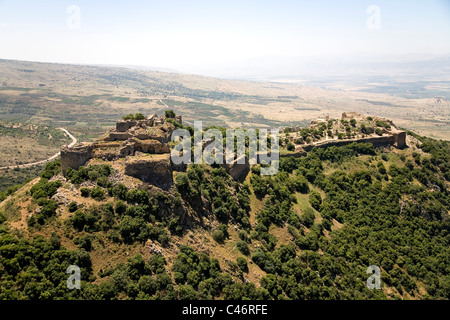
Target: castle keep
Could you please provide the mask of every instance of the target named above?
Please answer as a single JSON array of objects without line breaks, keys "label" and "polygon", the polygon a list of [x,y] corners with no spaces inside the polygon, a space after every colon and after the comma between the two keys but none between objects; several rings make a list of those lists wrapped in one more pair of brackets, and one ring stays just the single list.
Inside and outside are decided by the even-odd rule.
[{"label": "castle keep", "polygon": [[[112,129],[104,136],[98,140],[92,143],[81,143],[71,147],[64,146],[61,150],[61,167],[64,175],[69,167],[76,169],[83,165],[89,160],[94,158],[109,161],[113,161],[121,158],[125,158],[125,173],[138,178],[144,181],[167,189],[172,183],[172,170],[170,160],[170,149],[168,143],[175,126],[163,117],[159,118],[156,114],[141,120],[121,120],[116,123],[116,128]],[[178,116],[174,119],[181,124],[181,116]]]}]

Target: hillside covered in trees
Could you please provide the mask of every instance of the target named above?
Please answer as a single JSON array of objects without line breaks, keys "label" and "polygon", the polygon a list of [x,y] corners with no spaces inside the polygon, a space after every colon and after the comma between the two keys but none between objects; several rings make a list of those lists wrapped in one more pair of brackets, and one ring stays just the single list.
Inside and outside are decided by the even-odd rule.
[{"label": "hillside covered in trees", "polygon": [[[63,177],[59,161],[48,164],[40,177],[2,196],[0,207],[0,299],[338,299],[450,299],[450,219],[450,143],[408,133],[408,148],[400,150],[392,147],[376,148],[371,143],[352,143],[345,146],[311,149],[304,158],[284,157],[280,160],[280,170],[275,176],[263,176],[259,165],[252,166],[251,171],[243,181],[234,180],[221,166],[189,165],[186,172],[174,172],[174,185],[168,190],[142,185],[128,186],[114,165],[103,163],[68,170]],[[72,264],[81,268],[81,289],[68,290],[66,269]],[[381,268],[381,289],[367,289],[367,268],[370,264]]]}]

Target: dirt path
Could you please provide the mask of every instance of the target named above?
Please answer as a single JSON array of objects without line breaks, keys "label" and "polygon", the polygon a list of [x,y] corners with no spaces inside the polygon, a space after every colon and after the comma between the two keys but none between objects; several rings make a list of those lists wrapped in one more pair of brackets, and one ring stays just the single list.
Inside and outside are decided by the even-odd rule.
[{"label": "dirt path", "polygon": [[168,108],[171,108],[169,106],[162,101],[162,99],[159,99],[159,100],[162,104]]},{"label": "dirt path", "polygon": [[[25,168],[39,165],[44,164],[53,160],[57,158],[60,154],[60,152],[58,152],[58,153],[46,159],[31,163],[24,164],[20,165],[8,166],[4,167],[0,167],[0,170],[10,169],[19,168]],[[77,143],[77,139],[64,128],[56,128],[62,130],[68,137],[72,139],[72,141],[69,145],[69,147],[71,147]]]}]

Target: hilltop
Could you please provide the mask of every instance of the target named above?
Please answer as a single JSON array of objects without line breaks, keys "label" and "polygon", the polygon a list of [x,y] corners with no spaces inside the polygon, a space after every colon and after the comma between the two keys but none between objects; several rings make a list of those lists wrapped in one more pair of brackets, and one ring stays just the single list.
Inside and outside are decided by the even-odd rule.
[{"label": "hilltop", "polygon": [[167,109],[172,109],[183,118],[184,124],[192,126],[193,121],[202,121],[205,126],[213,125],[230,128],[306,127],[315,118],[340,118],[342,113],[351,110],[363,114],[391,119],[400,127],[437,139],[450,139],[448,126],[450,105],[449,98],[442,94],[447,85],[442,82],[409,82],[409,80],[378,77],[353,82],[346,78],[347,87],[341,87],[342,81],[329,80],[333,83],[322,83],[313,78],[300,84],[260,81],[226,80],[196,75],[131,69],[124,67],[76,65],[9,60],[0,59],[0,127],[2,138],[0,145],[4,151],[0,156],[0,167],[15,167],[11,170],[0,170],[0,192],[33,178],[44,167],[19,169],[17,165],[44,160],[57,152],[62,145],[69,141],[57,128],[65,128],[80,141],[92,142],[107,130],[114,127],[117,119],[128,113],[161,114]]},{"label": "hilltop", "polygon": [[[79,299],[291,299],[448,299],[450,295],[449,245],[448,240],[450,200],[449,190],[450,172],[450,144],[400,130],[391,120],[345,112],[340,119],[315,119],[308,128],[286,127],[280,142],[280,171],[274,176],[261,176],[261,166],[244,164],[249,169],[234,171],[226,165],[193,164],[178,166],[171,162],[170,151],[174,146],[169,137],[175,128],[192,129],[178,116],[170,112],[163,116],[135,114],[118,121],[116,126],[92,142],[61,148],[61,160],[47,164],[42,174],[14,192],[0,203],[0,299],[43,299],[60,297]],[[67,266],[76,264],[82,269],[82,290],[68,290],[65,286]],[[370,290],[365,286],[369,264],[381,267],[382,290]]]}]

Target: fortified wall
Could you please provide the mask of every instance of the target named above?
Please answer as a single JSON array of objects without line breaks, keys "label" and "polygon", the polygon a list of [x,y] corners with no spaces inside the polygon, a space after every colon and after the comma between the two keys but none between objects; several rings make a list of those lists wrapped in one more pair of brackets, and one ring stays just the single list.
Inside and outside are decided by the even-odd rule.
[{"label": "fortified wall", "polygon": [[[61,150],[61,167],[64,175],[69,167],[75,170],[84,165],[91,159],[101,159],[107,161],[113,161],[125,157],[125,164],[124,173],[148,183],[164,189],[169,189],[173,182],[172,171],[186,171],[186,165],[177,165],[172,163],[170,154],[171,150],[168,144],[171,140],[171,134],[175,130],[175,126],[163,117],[159,118],[156,114],[141,120],[121,120],[116,123],[116,127],[110,131],[97,141],[90,143],[80,143],[72,147],[63,146]],[[231,163],[222,165],[234,179],[240,179],[249,172],[250,166],[246,158],[245,164],[238,164],[236,160]],[[211,141],[202,141],[203,150]],[[175,120],[180,124],[182,120],[181,116],[176,116]]]},{"label": "fortified wall", "polygon": [[[96,158],[108,161],[112,161],[122,158],[133,157],[139,153],[139,161],[132,161],[128,158],[125,162],[125,170],[129,175],[137,177],[144,181],[163,187],[171,186],[172,174],[170,159],[170,149],[168,143],[175,126],[163,117],[159,118],[156,114],[141,120],[121,120],[116,123],[116,127],[108,132],[105,136],[92,143],[81,143],[71,147],[64,146],[61,150],[61,167],[64,175],[69,167],[76,169],[85,164],[88,160]],[[174,119],[181,124],[181,116],[178,116]]]},{"label": "fortified wall", "polygon": [[404,131],[394,132],[390,135],[368,137],[355,139],[335,140],[327,140],[302,146],[304,151],[309,151],[315,147],[320,147],[343,146],[349,144],[353,142],[362,143],[372,143],[376,147],[380,147],[392,145],[393,146],[400,149],[406,147],[406,132]]},{"label": "fortified wall", "polygon": [[[343,146],[354,142],[361,143],[371,143],[376,147],[393,146],[400,149],[407,147],[406,140],[406,132],[397,128],[391,120],[382,117],[372,116],[374,121],[381,121],[387,123],[391,126],[391,130],[383,129],[383,135],[381,136],[375,134],[365,137],[346,139],[335,139],[325,140],[303,145],[296,145],[294,153],[280,154],[280,157],[288,157],[292,156],[297,157],[305,156],[307,152],[311,150],[315,147],[322,147],[324,148],[334,146]],[[355,112],[345,112],[341,114],[343,120],[347,120],[354,119],[358,121],[366,120],[368,116]],[[328,117],[324,119],[315,119],[311,121],[311,125],[315,125],[325,123],[329,120]]]}]

